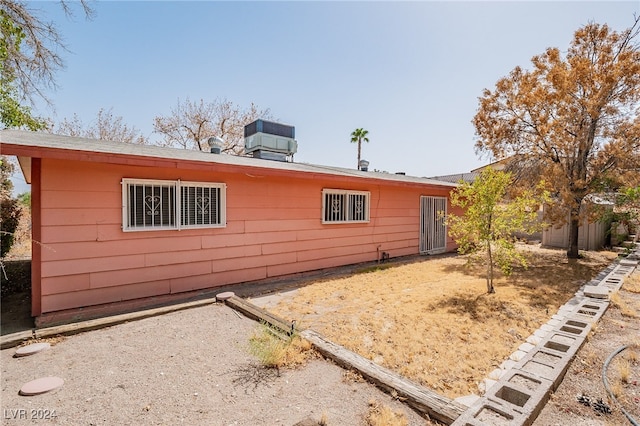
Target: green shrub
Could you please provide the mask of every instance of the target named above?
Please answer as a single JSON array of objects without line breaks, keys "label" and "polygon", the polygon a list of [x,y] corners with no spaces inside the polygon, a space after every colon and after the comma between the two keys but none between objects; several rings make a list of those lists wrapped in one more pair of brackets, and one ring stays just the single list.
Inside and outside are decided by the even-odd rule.
[{"label": "green shrub", "polygon": [[5,198],[0,201],[0,257],[5,257],[13,244],[15,232],[18,226],[21,211],[19,205],[18,200],[11,198]]},{"label": "green shrub", "polygon": [[26,193],[19,194],[17,198],[22,205],[28,208],[30,208],[31,204],[31,192],[24,192]]}]

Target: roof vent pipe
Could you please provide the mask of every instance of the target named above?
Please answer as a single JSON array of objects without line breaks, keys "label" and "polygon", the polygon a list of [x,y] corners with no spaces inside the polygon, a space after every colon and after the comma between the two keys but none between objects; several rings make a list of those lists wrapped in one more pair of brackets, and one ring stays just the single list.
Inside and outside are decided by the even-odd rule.
[{"label": "roof vent pipe", "polygon": [[359,161],[359,170],[362,171],[368,171],[369,161],[363,159]]},{"label": "roof vent pipe", "polygon": [[224,140],[218,137],[211,137],[207,139],[207,142],[210,148],[210,152],[214,154],[220,154],[222,149],[222,147],[224,144]]}]

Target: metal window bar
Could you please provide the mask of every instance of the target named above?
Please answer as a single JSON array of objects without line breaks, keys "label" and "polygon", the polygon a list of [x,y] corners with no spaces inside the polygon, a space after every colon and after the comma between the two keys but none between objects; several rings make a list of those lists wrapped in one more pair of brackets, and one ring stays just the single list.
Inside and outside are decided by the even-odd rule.
[{"label": "metal window bar", "polygon": [[164,229],[180,229],[184,227],[195,227],[224,226],[225,218],[224,206],[225,186],[220,184],[183,183],[179,180],[173,181],[133,180],[123,179],[123,230]]},{"label": "metal window bar", "polygon": [[163,185],[143,184],[128,184],[129,202],[127,226],[130,228],[165,227],[175,227],[175,187]]},{"label": "metal window bar", "polygon": [[441,198],[434,198],[434,222],[433,226],[434,230],[434,249],[444,249],[446,244],[446,236],[444,219],[444,213],[440,213],[446,211],[446,200]]},{"label": "metal window bar", "polygon": [[325,207],[324,218],[325,222],[337,222],[346,221],[346,194],[336,193],[328,192],[330,193],[325,193]]},{"label": "metal window bar", "polygon": [[221,224],[220,192],[220,188],[209,188],[211,195],[210,200],[211,206],[210,210],[212,219],[210,220],[210,224],[217,224],[217,225]]},{"label": "metal window bar", "polygon": [[365,222],[369,220],[369,193],[329,190],[323,191],[323,221],[327,223],[332,222]]},{"label": "metal window bar", "polygon": [[446,228],[445,221],[447,201],[445,197],[435,197],[425,196],[421,197],[420,248],[420,253],[432,253],[443,252],[446,248]]},{"label": "metal window bar", "polygon": [[217,225],[221,224],[221,212],[220,208],[221,200],[221,189],[217,187],[191,186],[183,186],[181,189],[181,226],[196,226]]},{"label": "metal window bar", "polygon": [[432,204],[433,202],[431,197],[422,197],[421,214],[421,244],[420,251],[428,253],[431,249],[433,245],[432,242],[432,234],[431,225],[433,222],[431,217],[432,211]]},{"label": "metal window bar", "polygon": [[365,194],[349,194],[348,200],[350,216],[349,214],[348,220],[353,221],[367,221],[367,198]]}]

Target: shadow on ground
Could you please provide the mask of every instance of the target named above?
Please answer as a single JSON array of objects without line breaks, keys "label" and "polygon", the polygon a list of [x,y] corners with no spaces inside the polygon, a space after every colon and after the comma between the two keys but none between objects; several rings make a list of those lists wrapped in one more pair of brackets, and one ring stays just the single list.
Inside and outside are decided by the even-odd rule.
[{"label": "shadow on ground", "polygon": [[2,296],[1,307],[1,316],[0,320],[1,324],[0,331],[0,335],[5,335],[28,330],[34,328],[34,322],[31,316],[31,301],[30,292],[21,292]]},{"label": "shadow on ground", "polygon": [[31,260],[2,260],[2,271],[0,271],[1,295],[1,304],[0,335],[4,335],[32,329],[34,326],[34,322],[31,316]]}]

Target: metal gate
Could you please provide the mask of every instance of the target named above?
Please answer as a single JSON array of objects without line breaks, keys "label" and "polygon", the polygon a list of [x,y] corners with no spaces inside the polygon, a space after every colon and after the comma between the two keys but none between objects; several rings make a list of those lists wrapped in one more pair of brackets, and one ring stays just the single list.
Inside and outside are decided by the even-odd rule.
[{"label": "metal gate", "polygon": [[433,254],[446,252],[446,230],[445,219],[447,211],[447,199],[444,197],[422,196],[420,200],[421,204],[420,241],[420,254]]}]

